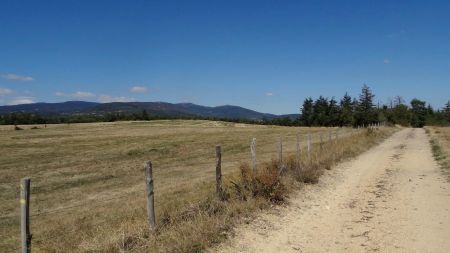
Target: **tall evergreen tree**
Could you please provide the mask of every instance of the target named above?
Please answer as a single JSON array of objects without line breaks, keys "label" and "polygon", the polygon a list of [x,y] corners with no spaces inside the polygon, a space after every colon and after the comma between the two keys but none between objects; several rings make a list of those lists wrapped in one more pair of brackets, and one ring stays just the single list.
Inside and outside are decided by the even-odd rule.
[{"label": "tall evergreen tree", "polygon": [[426,106],[426,102],[415,98],[410,102],[411,106],[411,126],[416,127],[423,127],[425,124],[427,111]]},{"label": "tall evergreen tree", "polygon": [[306,126],[311,126],[313,123],[313,100],[311,97],[304,99],[303,106],[301,107],[300,118],[300,124]]},{"label": "tall evergreen tree", "polygon": [[144,109],[142,112],[141,119],[144,120],[148,121],[149,120],[149,116],[146,110]]},{"label": "tall evergreen tree", "polygon": [[313,109],[313,124],[319,126],[323,126],[327,125],[328,121],[329,111],[329,104],[328,99],[322,96],[321,96],[314,102]]},{"label": "tall evergreen tree", "polygon": [[448,122],[450,122],[450,99],[446,104],[443,111],[445,119]]},{"label": "tall evergreen tree", "polygon": [[340,108],[336,100],[335,100],[333,96],[329,101],[328,114],[328,119],[327,126],[337,126],[341,124],[339,124],[340,114]]},{"label": "tall evergreen tree", "polygon": [[343,97],[340,102],[340,113],[339,122],[340,126],[349,126],[353,124],[353,105],[352,98],[347,94],[349,93],[345,93],[345,95]]},{"label": "tall evergreen tree", "polygon": [[360,124],[367,125],[373,123],[377,121],[377,116],[373,100],[375,96],[370,89],[365,83],[362,88],[361,95],[360,93],[358,104],[356,108],[355,121],[356,125],[362,125]]},{"label": "tall evergreen tree", "polygon": [[411,120],[411,114],[409,109],[408,106],[402,103],[396,103],[395,107],[392,110],[390,121],[395,124],[398,124],[403,126],[407,126],[410,124]]}]

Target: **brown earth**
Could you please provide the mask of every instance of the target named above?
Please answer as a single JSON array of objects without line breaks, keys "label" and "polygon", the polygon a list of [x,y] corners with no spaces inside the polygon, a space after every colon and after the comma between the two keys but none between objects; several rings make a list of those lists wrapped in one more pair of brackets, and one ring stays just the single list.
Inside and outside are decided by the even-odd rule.
[{"label": "brown earth", "polygon": [[355,159],[341,164],[326,173],[317,185],[307,185],[290,199],[290,204],[260,215],[256,220],[238,227],[233,238],[213,250],[215,252],[424,252],[450,252],[450,186],[432,155],[428,138],[423,129],[404,129],[396,133],[381,144]]}]

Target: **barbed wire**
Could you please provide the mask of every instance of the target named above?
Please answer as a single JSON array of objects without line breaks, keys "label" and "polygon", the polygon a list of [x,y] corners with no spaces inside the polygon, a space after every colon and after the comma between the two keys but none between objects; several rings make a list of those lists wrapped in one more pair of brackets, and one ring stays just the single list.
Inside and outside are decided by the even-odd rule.
[{"label": "barbed wire", "polygon": [[[44,215],[58,213],[63,212],[69,209],[73,209],[78,207],[85,206],[88,204],[86,203],[81,203],[79,204],[73,205],[65,207],[58,208],[50,210],[47,210],[32,214],[30,214],[30,217],[34,217]],[[114,200],[128,198],[131,196],[125,195],[124,196],[114,197],[115,198],[110,198],[99,200],[88,200],[98,202],[95,204],[92,205],[94,206],[106,206],[105,202],[106,203],[110,203]]]}]

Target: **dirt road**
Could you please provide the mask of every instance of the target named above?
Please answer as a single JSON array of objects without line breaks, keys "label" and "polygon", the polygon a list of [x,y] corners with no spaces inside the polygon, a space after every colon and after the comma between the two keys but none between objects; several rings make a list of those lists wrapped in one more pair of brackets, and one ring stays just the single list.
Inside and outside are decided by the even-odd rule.
[{"label": "dirt road", "polygon": [[261,215],[255,220],[238,228],[235,237],[213,251],[226,252],[435,252],[450,252],[450,185],[442,175],[432,156],[427,137],[423,129],[405,129],[398,132],[378,146],[363,154],[356,159],[341,164],[323,176],[318,185],[308,185],[291,199],[289,205]]}]

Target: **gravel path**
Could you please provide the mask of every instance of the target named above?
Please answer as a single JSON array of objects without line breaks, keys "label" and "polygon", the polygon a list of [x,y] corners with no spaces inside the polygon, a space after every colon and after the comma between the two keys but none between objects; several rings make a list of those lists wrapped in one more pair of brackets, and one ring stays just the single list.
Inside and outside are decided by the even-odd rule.
[{"label": "gravel path", "polygon": [[216,248],[213,252],[450,252],[450,185],[441,174],[440,170],[432,156],[427,136],[423,129],[402,129],[379,145],[366,152],[355,159],[341,164],[324,175],[318,185],[308,185],[291,198],[289,205],[262,214],[249,224],[238,227],[233,238]]}]

